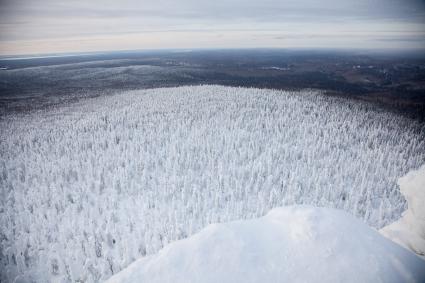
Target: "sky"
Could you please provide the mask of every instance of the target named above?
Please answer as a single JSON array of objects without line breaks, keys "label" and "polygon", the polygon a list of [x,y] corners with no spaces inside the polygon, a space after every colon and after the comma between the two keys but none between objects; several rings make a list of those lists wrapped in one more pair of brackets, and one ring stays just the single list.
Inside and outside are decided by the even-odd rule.
[{"label": "sky", "polygon": [[138,0],[121,0],[117,1],[103,0],[0,0],[0,55],[42,54],[125,50],[195,48],[349,48],[376,49],[425,49],[425,0],[235,0]]}]

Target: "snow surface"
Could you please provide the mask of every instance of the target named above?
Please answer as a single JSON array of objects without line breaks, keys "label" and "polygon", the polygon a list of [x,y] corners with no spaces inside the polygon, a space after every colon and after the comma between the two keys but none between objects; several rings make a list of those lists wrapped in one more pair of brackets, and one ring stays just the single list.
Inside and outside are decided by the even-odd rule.
[{"label": "snow surface", "polygon": [[417,170],[412,171],[398,180],[401,192],[408,202],[408,209],[403,214],[402,218],[395,222],[381,229],[380,232],[385,236],[405,247],[413,251],[419,255],[425,258],[425,164]]},{"label": "snow surface", "polygon": [[257,219],[210,225],[193,236],[166,246],[158,254],[140,259],[107,281],[109,283],[160,282],[186,283],[193,282],[201,283],[210,282],[351,282],[425,282],[425,261],[409,251],[390,241],[365,224],[344,212],[333,209],[294,206],[274,209],[265,216]]},{"label": "snow surface", "polygon": [[399,177],[425,163],[425,132],[424,125],[364,103],[325,96],[314,90],[295,92],[211,86],[199,86],[135,91],[100,97],[52,109],[0,118],[0,282],[19,280],[30,282],[98,282],[110,277],[138,258],[155,253],[168,243],[188,237],[211,223],[258,217],[275,207],[296,204],[306,204],[344,209],[374,227],[380,228],[398,219],[407,206],[396,184]]}]

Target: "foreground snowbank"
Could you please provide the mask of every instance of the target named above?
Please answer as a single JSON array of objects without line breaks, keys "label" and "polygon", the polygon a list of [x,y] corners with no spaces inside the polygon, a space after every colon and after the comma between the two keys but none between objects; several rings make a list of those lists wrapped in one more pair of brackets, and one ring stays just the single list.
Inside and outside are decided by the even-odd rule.
[{"label": "foreground snowbank", "polygon": [[425,262],[409,251],[390,241],[365,224],[346,213],[340,210],[303,206],[293,206],[271,210],[266,216],[252,220],[210,225],[190,238],[170,244],[155,255],[140,259],[113,277],[107,282],[281,282],[364,282],[423,282],[425,278]]},{"label": "foreground snowbank", "polygon": [[415,171],[412,171],[398,180],[400,190],[408,202],[408,209],[403,214],[401,219],[387,226],[380,230],[381,233],[392,240],[422,256],[425,256],[425,165]]}]

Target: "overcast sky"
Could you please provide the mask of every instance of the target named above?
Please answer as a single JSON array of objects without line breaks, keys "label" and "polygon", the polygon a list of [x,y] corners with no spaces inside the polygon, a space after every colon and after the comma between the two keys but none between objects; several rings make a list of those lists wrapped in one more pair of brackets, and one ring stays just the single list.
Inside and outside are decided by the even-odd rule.
[{"label": "overcast sky", "polygon": [[425,47],[425,0],[232,0],[159,0],[149,1],[121,0],[117,1],[103,0],[0,0],[0,54],[38,54],[47,53],[168,48],[249,48],[253,47],[314,48],[377,48],[416,49]]}]

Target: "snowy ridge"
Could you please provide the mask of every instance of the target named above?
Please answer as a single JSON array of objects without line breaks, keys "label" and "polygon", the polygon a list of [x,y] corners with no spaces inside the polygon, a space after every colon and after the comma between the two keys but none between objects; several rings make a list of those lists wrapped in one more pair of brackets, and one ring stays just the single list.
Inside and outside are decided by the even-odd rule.
[{"label": "snowy ridge", "polygon": [[425,261],[403,248],[385,238],[370,227],[344,212],[332,209],[295,206],[274,209],[265,216],[257,219],[210,225],[193,236],[166,246],[158,254],[140,259],[110,279],[106,283],[132,283],[136,282],[165,283],[259,282],[324,282],[329,283],[336,282],[388,282],[425,282]]},{"label": "snowy ridge", "polygon": [[402,217],[397,221],[381,229],[380,232],[385,236],[425,258],[425,164],[417,170],[412,171],[398,180],[401,192],[408,202],[408,209],[404,212]]},{"label": "snowy ridge", "polygon": [[7,116],[0,119],[0,195],[0,281],[21,280],[43,282],[56,280],[97,282],[108,278],[138,258],[155,253],[168,243],[187,237],[211,223],[262,216],[273,207],[295,204],[307,204],[344,209],[374,227],[380,228],[398,219],[405,208],[405,201],[396,184],[397,178],[425,162],[424,125],[358,102],[324,96],[313,90],[293,92],[212,86],[199,86],[135,91],[87,100],[54,110],[36,112],[25,116]]}]

